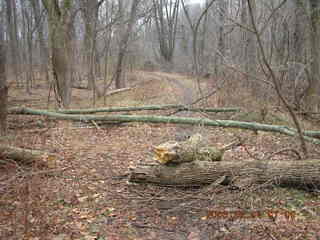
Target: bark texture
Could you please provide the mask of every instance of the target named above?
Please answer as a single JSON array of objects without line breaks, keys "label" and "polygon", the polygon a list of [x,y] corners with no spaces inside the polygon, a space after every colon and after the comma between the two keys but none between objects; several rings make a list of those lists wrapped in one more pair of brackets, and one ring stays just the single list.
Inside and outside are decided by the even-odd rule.
[{"label": "bark texture", "polygon": [[223,177],[228,178],[230,183],[237,179],[250,179],[250,185],[255,183],[259,184],[268,182],[279,185],[290,186],[296,186],[300,187],[307,186],[320,186],[320,159],[310,159],[302,161],[269,161],[265,162],[257,161],[220,161],[216,162],[200,161],[196,161],[184,163],[177,165],[140,164],[130,170],[129,182],[142,183],[151,183],[163,185],[182,186],[190,186],[208,184],[213,183]]}]

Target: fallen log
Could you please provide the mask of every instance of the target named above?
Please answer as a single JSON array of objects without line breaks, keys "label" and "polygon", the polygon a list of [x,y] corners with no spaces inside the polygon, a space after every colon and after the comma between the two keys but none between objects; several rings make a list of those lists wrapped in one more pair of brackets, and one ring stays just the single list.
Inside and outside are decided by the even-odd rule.
[{"label": "fallen log", "polygon": [[136,183],[150,183],[162,185],[181,186],[198,186],[213,183],[223,177],[229,180],[230,183],[239,179],[250,179],[250,184],[261,184],[269,182],[277,185],[301,187],[309,186],[320,187],[320,159],[308,159],[301,161],[271,161],[263,162],[255,160],[251,161],[221,161],[215,162],[201,161],[197,161],[182,163],[176,165],[144,164],[139,164],[135,167],[130,169],[129,182]]},{"label": "fallen log", "polygon": [[10,159],[23,164],[24,165],[26,165],[37,164],[38,166],[51,168],[55,166],[56,160],[56,155],[49,153],[41,151],[28,149],[21,148],[4,145],[0,145],[0,157],[4,159]]},{"label": "fallen log", "polygon": [[105,97],[114,95],[119,93],[126,92],[132,90],[132,88],[123,88],[119,89],[116,89],[108,92],[104,95]]},{"label": "fallen log", "polygon": [[[275,132],[294,137],[298,135],[297,130],[286,126],[279,125],[275,125],[263,124],[252,122],[245,122],[229,120],[212,120],[205,118],[168,117],[164,116],[136,115],[92,115],[70,114],[66,114],[41,110],[26,108],[16,108],[9,111],[10,114],[19,114],[36,115],[47,116],[55,119],[62,120],[71,120],[88,122],[91,121],[104,121],[121,123],[130,122],[158,123],[166,123],[179,124],[196,125],[218,127],[243,129],[257,131]],[[314,131],[303,131],[304,136],[302,137],[307,141],[316,144],[320,144],[320,140],[309,136],[309,135],[314,136],[315,135]]]},{"label": "fallen log", "polygon": [[[150,105],[148,106],[125,107],[98,108],[86,109],[65,109],[56,111],[57,113],[72,114],[90,114],[106,112],[120,112],[141,111],[145,111],[166,110],[171,110],[173,109],[179,111],[203,112],[211,113],[232,112],[239,112],[241,108],[189,108],[188,106],[182,105]],[[25,114],[26,112],[30,112],[34,109],[25,108],[22,108],[16,107],[18,108],[13,108],[9,109],[9,113],[12,114]]]}]

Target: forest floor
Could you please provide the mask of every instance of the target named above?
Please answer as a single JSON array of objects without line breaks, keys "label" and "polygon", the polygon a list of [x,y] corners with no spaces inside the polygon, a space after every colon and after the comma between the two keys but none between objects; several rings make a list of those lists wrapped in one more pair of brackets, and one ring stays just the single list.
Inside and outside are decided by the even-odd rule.
[{"label": "forest floor", "polygon": [[[223,160],[261,158],[285,148],[300,149],[297,139],[277,134],[228,129],[182,126],[167,124],[145,124],[139,123],[93,126],[80,122],[57,121],[35,116],[10,115],[8,120],[9,128],[8,137],[0,139],[0,144],[5,144],[56,153],[59,157],[54,170],[47,172],[36,167],[30,170],[9,161],[0,165],[0,239],[48,239],[59,240],[84,239],[89,240],[146,239],[185,239],[189,240],[232,239],[320,239],[320,198],[319,191],[308,191],[270,186],[271,185],[257,186],[243,190],[222,186],[195,188],[179,188],[140,184],[128,184],[126,176],[129,167],[152,157],[152,150],[154,146],[172,139],[185,131],[199,132],[205,136],[210,144],[222,146],[231,142],[237,137],[246,138],[245,145],[226,152]],[[133,90],[113,95],[105,99],[98,99],[95,106],[134,106],[156,104],[188,104],[197,99],[197,86],[194,79],[182,75],[157,72],[134,72],[130,81]],[[44,85],[37,85],[29,96],[24,89],[11,87],[9,102],[9,106],[25,106],[40,109],[48,108],[48,88]],[[71,109],[92,107],[91,92],[86,90],[74,89]],[[206,100],[208,105],[216,107],[227,101],[215,95]],[[216,119],[226,119],[234,117],[230,113],[209,116]],[[309,145],[311,157],[319,157],[319,150],[314,146]],[[273,155],[273,159],[294,159],[295,155]],[[167,114],[171,111],[142,111],[141,114]],[[210,79],[202,79],[201,87],[207,91]],[[53,108],[52,98],[49,107]],[[196,116],[190,113],[178,113]],[[224,97],[228,93],[218,95]]]}]

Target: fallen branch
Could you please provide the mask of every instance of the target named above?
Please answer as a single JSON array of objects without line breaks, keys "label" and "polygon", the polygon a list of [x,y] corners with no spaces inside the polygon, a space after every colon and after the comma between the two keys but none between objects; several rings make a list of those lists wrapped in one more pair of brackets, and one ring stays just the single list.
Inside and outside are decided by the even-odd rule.
[{"label": "fallen branch", "polygon": [[111,91],[107,92],[105,95],[105,97],[114,95],[118,93],[124,92],[132,90],[132,88],[120,88],[122,89],[118,89]]},{"label": "fallen branch", "polygon": [[[156,123],[167,123],[178,124],[197,125],[217,127],[232,128],[236,128],[256,131],[275,132],[294,137],[298,135],[297,131],[294,129],[286,126],[276,125],[263,124],[252,122],[245,122],[229,120],[212,120],[205,118],[193,118],[171,117],[160,116],[138,115],[92,115],[66,114],[54,112],[43,110],[39,110],[27,108],[16,108],[9,111],[12,114],[20,114],[39,115],[46,116],[60,120],[91,121],[98,121],[121,122],[133,122]],[[315,144],[320,144],[320,140],[315,138],[309,137],[310,131],[303,131],[304,136],[302,137],[307,141],[311,142]]]},{"label": "fallen branch", "polygon": [[[203,112],[211,113],[230,112],[239,112],[241,108],[190,108],[184,105],[150,105],[148,106],[126,107],[101,108],[85,109],[72,109],[60,110],[56,111],[57,113],[72,114],[89,114],[105,112],[122,112],[137,111],[141,111],[146,110],[144,111],[165,110],[169,110],[173,109],[179,111]],[[12,108],[8,110],[10,114],[25,114],[26,112],[30,112],[34,109],[24,108]]]}]

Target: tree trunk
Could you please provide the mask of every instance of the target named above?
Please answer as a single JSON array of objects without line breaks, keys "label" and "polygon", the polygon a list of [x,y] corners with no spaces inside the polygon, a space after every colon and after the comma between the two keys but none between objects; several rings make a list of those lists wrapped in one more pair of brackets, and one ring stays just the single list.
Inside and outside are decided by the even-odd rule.
[{"label": "tree trunk", "polygon": [[29,0],[31,3],[33,9],[35,21],[38,25],[37,30],[39,43],[40,53],[40,54],[41,73],[46,75],[46,82],[49,83],[49,72],[48,68],[49,60],[48,62],[49,56],[48,50],[44,37],[44,26],[41,14],[40,0]]},{"label": "tree trunk", "polygon": [[320,86],[320,79],[319,81],[320,73],[320,44],[319,40],[320,34],[320,28],[319,24],[320,18],[320,4],[318,0],[309,0],[310,4],[310,9],[311,13],[310,20],[311,21],[310,26],[310,46],[311,58],[310,75],[310,79],[308,88],[306,92],[306,107],[307,111],[314,112],[319,112],[320,108],[320,100],[319,96]]},{"label": "tree trunk", "polygon": [[[254,76],[256,76],[257,72],[257,43],[255,33],[248,33],[247,44],[247,63],[246,61],[247,66],[246,68],[248,73]],[[256,14],[257,9],[256,4],[256,0],[246,0],[251,3],[250,4],[252,8],[252,12],[253,16],[252,15],[253,20],[248,21],[251,23],[249,25],[252,30],[254,22],[252,21],[256,22],[257,16],[256,18],[257,12]],[[257,96],[259,89],[259,84],[256,79],[252,78],[249,79],[249,84],[253,94]]]},{"label": "tree trunk", "polygon": [[7,125],[7,106],[8,90],[6,78],[6,71],[5,67],[6,63],[6,55],[4,37],[4,31],[2,21],[0,21],[0,136],[2,136],[6,135]]},{"label": "tree trunk", "polygon": [[237,183],[237,179],[250,179],[249,183],[254,184],[273,183],[273,184],[289,186],[307,186],[320,187],[320,159],[311,159],[302,161],[273,161],[261,162],[260,160],[248,161],[221,161],[217,162],[199,161],[188,162],[175,165],[143,164],[139,164],[135,167],[130,169],[130,173],[129,182],[142,183],[151,183],[163,185],[184,186],[204,185],[216,182],[219,178],[224,177],[227,179],[229,184],[233,182]]},{"label": "tree trunk", "polygon": [[96,27],[98,16],[99,6],[97,0],[87,0],[81,2],[83,17],[85,23],[84,42],[85,59],[86,69],[86,75],[88,78],[88,89],[96,91],[98,90],[96,86],[95,79],[95,61],[94,61],[96,53],[96,35],[97,35],[96,31]]},{"label": "tree trunk", "polygon": [[19,85],[20,64],[18,37],[17,28],[17,22],[16,24],[17,19],[16,12],[16,5],[15,1],[10,0],[6,0],[7,18],[9,37],[10,41],[9,43],[10,47],[11,59],[13,73],[15,76],[16,81]]},{"label": "tree trunk", "polygon": [[133,27],[136,21],[136,17],[138,9],[138,5],[140,1],[141,0],[133,0],[130,12],[130,16],[128,21],[127,26],[125,31],[121,37],[118,56],[115,75],[115,81],[116,89],[123,88],[125,88],[125,83],[123,78],[122,77],[124,61],[128,47],[128,45],[129,39],[133,29]]},{"label": "tree trunk", "polygon": [[[48,12],[49,16],[48,22],[49,26],[49,33],[52,52],[52,64],[55,88],[56,97],[58,102],[59,107],[68,108],[70,104],[71,100],[71,96],[72,86],[71,88],[73,69],[73,59],[72,44],[73,36],[72,38],[73,30],[73,15],[71,10],[72,5],[70,0],[65,0],[61,3],[56,0],[42,0]],[[62,6],[58,5],[61,4]]]},{"label": "tree trunk", "polygon": [[299,65],[304,63],[304,41],[306,41],[304,25],[306,21],[305,20],[305,15],[303,9],[303,3],[299,0],[293,0],[288,2],[288,3],[293,12],[294,10],[293,17],[293,30],[290,38],[292,42],[291,45],[291,52],[288,76],[288,80],[291,92],[291,96],[296,107],[300,109],[300,98],[297,87],[299,82],[299,76],[302,69]]},{"label": "tree trunk", "polygon": [[157,33],[159,44],[159,49],[163,66],[166,71],[171,71],[173,67],[173,61],[174,53],[176,42],[177,28],[178,24],[179,8],[180,2],[179,0],[175,1],[161,0],[153,0],[153,5],[155,25]]},{"label": "tree trunk", "polygon": [[223,69],[222,69],[224,65],[223,62],[224,62],[223,58],[225,57],[226,48],[226,44],[227,40],[226,41],[225,29],[224,24],[225,26],[225,20],[227,12],[227,4],[225,0],[220,0],[219,3],[219,18],[218,23],[219,21],[218,28],[218,40],[217,53],[215,59],[216,59],[215,68],[215,74],[218,76],[223,77],[223,73],[224,73]]}]

